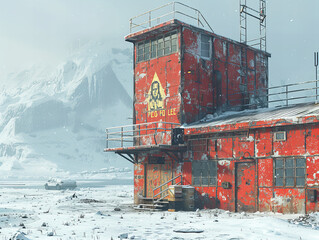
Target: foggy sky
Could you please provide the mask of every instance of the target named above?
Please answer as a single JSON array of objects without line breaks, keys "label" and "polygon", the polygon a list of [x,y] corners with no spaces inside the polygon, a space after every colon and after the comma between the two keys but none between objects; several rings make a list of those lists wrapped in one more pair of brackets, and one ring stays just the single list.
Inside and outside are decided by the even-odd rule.
[{"label": "foggy sky", "polygon": [[[129,33],[129,18],[169,2],[162,0],[153,1],[145,0],[120,0],[114,1],[102,0],[0,0],[0,72],[5,73],[19,70],[34,64],[41,64],[54,65],[63,61],[74,44],[92,40],[106,41],[112,47],[133,47],[124,41],[124,36]],[[319,50],[319,0],[268,0],[267,5],[267,51],[272,54],[269,67],[271,85],[278,85],[285,82],[296,82],[314,79],[313,52]],[[182,2],[200,10],[209,23],[217,34],[239,40],[239,0],[204,0],[196,1],[186,0]],[[258,30],[256,25],[249,25],[249,31]],[[253,4],[257,0],[247,0]]]}]

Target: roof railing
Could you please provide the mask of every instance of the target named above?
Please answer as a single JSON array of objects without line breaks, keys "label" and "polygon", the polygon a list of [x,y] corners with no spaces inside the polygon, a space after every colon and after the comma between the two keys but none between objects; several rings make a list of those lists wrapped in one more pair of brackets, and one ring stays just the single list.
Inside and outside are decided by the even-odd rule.
[{"label": "roof railing", "polygon": [[313,80],[311,81],[307,81],[296,83],[286,84],[278,86],[274,86],[266,88],[259,88],[255,90],[248,90],[243,87],[243,90],[228,95],[228,104],[230,108],[237,105],[238,101],[243,101],[239,106],[245,108],[252,108],[273,107],[277,107],[288,106],[297,104],[302,103],[309,103],[313,102],[318,103],[319,101],[319,80]]},{"label": "roof railing", "polygon": [[149,28],[169,20],[176,19],[187,22],[187,21],[191,20],[193,25],[194,21],[198,27],[207,28],[212,32],[214,32],[213,30],[200,11],[185,4],[180,2],[172,2],[151,10],[134,17],[130,19],[130,33],[135,32]]}]

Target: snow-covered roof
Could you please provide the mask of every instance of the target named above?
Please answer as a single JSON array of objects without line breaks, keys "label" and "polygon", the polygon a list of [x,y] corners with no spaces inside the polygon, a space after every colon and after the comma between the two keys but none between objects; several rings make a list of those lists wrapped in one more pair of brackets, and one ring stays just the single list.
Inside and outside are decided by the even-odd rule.
[{"label": "snow-covered roof", "polygon": [[292,123],[301,123],[302,119],[309,116],[317,116],[317,120],[319,120],[319,104],[311,103],[301,104],[285,107],[267,108],[263,108],[251,110],[246,110],[238,112],[226,112],[219,115],[208,115],[203,119],[197,122],[187,125],[182,126],[186,129],[193,128],[211,127],[215,127],[221,125],[243,123],[247,122],[251,123],[261,121],[286,120],[288,120]]}]

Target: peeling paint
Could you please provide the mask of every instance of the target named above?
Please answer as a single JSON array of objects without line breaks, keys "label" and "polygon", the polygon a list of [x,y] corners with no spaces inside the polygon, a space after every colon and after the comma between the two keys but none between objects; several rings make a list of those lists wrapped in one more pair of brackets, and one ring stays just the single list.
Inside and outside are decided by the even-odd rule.
[{"label": "peeling paint", "polygon": [[[192,168],[193,161],[217,161],[216,181],[206,185],[195,186],[198,196],[200,208],[219,208],[232,211],[270,211],[286,213],[297,213],[319,211],[319,201],[312,203],[308,201],[306,189],[319,190],[319,116],[302,116],[274,117],[269,111],[270,118],[264,119],[264,112],[256,110],[256,118],[251,120],[245,115],[231,118],[231,113],[225,117],[208,124],[193,124],[208,115],[218,118],[221,112],[242,110],[242,104],[254,103],[257,99],[266,99],[267,92],[264,90],[268,85],[268,54],[215,34],[204,31],[175,20],[141,32],[129,35],[126,39],[135,43],[135,56],[137,56],[136,47],[138,43],[173,30],[178,32],[178,50],[170,54],[140,62],[135,59],[134,80],[134,120],[136,124],[155,122],[170,122],[184,125],[185,143],[189,149],[184,153],[180,153],[182,162],[164,152],[147,150],[136,154],[139,164],[135,164],[134,173],[134,199],[137,204],[140,195],[147,198],[152,198],[154,188],[180,174],[183,176],[183,184],[193,185]],[[290,188],[275,186],[274,160],[278,157],[301,157],[306,159],[306,186]],[[171,132],[165,132],[154,137],[155,129],[141,128],[145,136],[139,139],[138,146],[148,146],[158,144],[171,145]],[[212,47],[209,58],[201,56],[201,33],[210,36]],[[277,142],[272,135],[278,130],[287,132],[287,140]],[[155,156],[165,158],[163,163],[152,163],[148,160]],[[155,98],[151,92],[158,89],[159,98]],[[166,127],[160,123],[159,128]]]}]

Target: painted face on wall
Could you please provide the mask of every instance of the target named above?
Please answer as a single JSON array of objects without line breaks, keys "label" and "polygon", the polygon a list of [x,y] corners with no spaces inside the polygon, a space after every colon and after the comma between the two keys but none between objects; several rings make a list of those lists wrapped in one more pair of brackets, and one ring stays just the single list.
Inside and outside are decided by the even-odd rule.
[{"label": "painted face on wall", "polygon": [[155,100],[159,98],[160,98],[159,88],[159,84],[156,80],[156,82],[153,82],[151,88],[152,99]]},{"label": "painted face on wall", "polygon": [[164,108],[164,104],[165,94],[163,87],[162,87],[158,77],[156,73],[155,72],[148,94],[148,100],[147,98],[148,104],[148,111],[156,111]]}]

